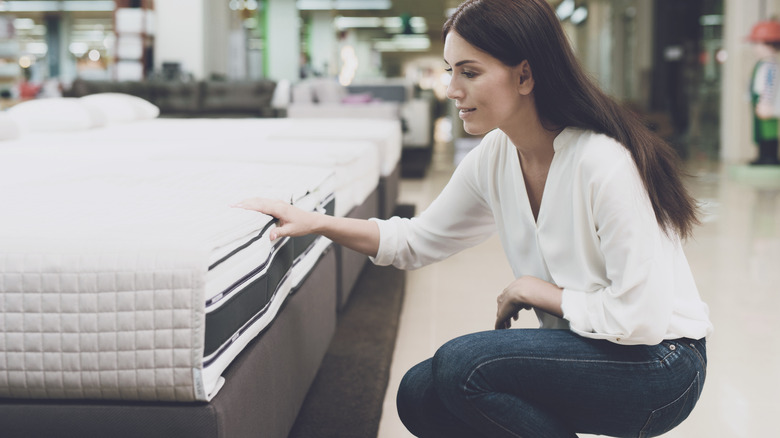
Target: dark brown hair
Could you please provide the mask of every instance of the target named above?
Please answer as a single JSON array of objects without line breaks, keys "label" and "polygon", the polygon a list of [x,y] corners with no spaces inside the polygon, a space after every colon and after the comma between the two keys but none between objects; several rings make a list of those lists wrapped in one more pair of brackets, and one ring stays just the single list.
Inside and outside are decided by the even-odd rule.
[{"label": "dark brown hair", "polygon": [[657,221],[665,232],[675,231],[682,239],[691,235],[693,226],[698,223],[696,203],[684,187],[678,155],[665,141],[647,129],[639,119],[608,96],[586,75],[576,58],[557,17],[546,0],[465,0],[444,24],[442,39],[452,30],[476,48],[489,54],[508,66],[515,66],[527,59],[533,73],[535,104],[541,120],[552,129],[556,127],[578,127],[604,134],[614,138],[630,151],[651,200]]}]

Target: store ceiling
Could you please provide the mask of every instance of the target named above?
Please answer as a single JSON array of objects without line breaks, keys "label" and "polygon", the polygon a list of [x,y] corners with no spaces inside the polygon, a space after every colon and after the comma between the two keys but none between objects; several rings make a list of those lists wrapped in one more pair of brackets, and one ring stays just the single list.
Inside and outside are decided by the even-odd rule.
[{"label": "store ceiling", "polygon": [[388,15],[399,15],[405,13],[425,18],[428,25],[428,32],[432,39],[439,38],[442,27],[446,19],[446,11],[457,6],[462,1],[458,0],[393,0],[391,9]]},{"label": "store ceiling", "polygon": [[[339,11],[339,15],[346,16],[367,17],[365,16],[397,17],[403,14],[409,14],[416,17],[422,17],[426,20],[427,26],[427,34],[430,40],[431,45],[428,51],[431,53],[441,53],[443,46],[441,42],[441,30],[447,17],[447,11],[455,8],[465,0],[391,0],[392,5],[390,10],[346,11]],[[548,0],[554,7],[559,4],[562,0]]]},{"label": "store ceiling", "polygon": [[[413,17],[422,17],[425,21],[427,29],[425,32],[430,42],[430,47],[426,51],[430,53],[436,53],[440,54],[442,50],[441,37],[441,29],[447,17],[447,10],[458,6],[464,0],[391,0],[391,8],[384,10],[340,10],[336,12],[337,15],[345,17],[398,17],[407,14]],[[390,39],[395,31],[389,32],[385,37]],[[377,33],[377,37],[381,36]]]}]

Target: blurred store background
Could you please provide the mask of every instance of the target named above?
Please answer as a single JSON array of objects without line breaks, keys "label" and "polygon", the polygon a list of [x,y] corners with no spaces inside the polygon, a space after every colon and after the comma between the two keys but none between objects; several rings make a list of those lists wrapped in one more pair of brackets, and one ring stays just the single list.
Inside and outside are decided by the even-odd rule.
[{"label": "blurred store background", "polygon": [[[450,107],[444,96],[447,78],[443,70],[440,30],[448,12],[460,1],[456,0],[207,0],[1,0],[0,5],[0,94],[3,108],[21,100],[69,93],[82,82],[125,82],[270,81],[292,94],[297,83],[331,78],[352,94],[375,91],[378,84],[405,84],[405,95],[385,99],[410,99],[424,97],[429,103],[433,121],[447,115]],[[755,22],[780,13],[780,0],[551,0],[581,61],[604,88],[642,116],[647,123],[672,142],[683,157],[730,163],[748,162],[755,153],[750,137],[749,104],[745,97],[754,58],[746,38]],[[258,116],[279,116],[291,101],[284,95],[266,103],[272,108],[257,111]],[[453,127],[455,138],[464,137]]]},{"label": "blurred store background", "polygon": [[[458,0],[0,0],[0,112],[28,99],[80,96],[102,92],[123,92],[154,102],[163,117],[290,117],[399,118],[403,128],[402,181],[399,200],[423,209],[445,185],[459,157],[479,141],[463,132],[453,105],[444,97],[449,78],[442,57],[441,27]],[[749,166],[756,156],[749,88],[757,58],[748,36],[757,22],[780,17],[780,0],[551,0],[579,59],[595,80],[610,94],[637,113],[646,124],[670,142],[689,167],[692,191],[702,210],[702,225],[685,248],[705,301],[710,304],[716,329],[711,345],[711,371],[702,401],[693,416],[669,438],[710,436],[747,438],[775,436],[774,414],[778,411],[780,344],[777,340],[780,268],[780,166]],[[499,241],[494,238],[468,254],[407,274],[405,299],[389,384],[395,389],[404,371],[429,355],[444,341],[462,333],[485,329],[484,314],[491,326],[496,304],[491,297],[481,309],[463,288],[500,290],[509,282]],[[406,436],[395,413],[393,388],[386,395],[380,438]],[[432,300],[430,290],[438,291],[446,299]],[[484,276],[472,274],[477,265]]]}]

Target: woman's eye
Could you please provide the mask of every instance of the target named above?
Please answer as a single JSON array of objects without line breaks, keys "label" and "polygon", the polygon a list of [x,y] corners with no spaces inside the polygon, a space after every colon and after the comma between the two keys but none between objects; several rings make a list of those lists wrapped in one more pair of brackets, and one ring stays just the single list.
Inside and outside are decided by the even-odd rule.
[{"label": "woman's eye", "polygon": [[470,79],[475,77],[476,75],[475,73],[467,71],[463,71],[462,74],[465,77]]},{"label": "woman's eye", "polygon": [[450,67],[446,68],[445,67],[445,72],[450,73],[452,73],[453,69]]}]

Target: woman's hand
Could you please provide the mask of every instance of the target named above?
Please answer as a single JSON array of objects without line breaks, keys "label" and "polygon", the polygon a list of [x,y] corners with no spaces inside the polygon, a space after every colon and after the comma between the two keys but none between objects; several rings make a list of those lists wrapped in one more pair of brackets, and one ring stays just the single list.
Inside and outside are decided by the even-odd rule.
[{"label": "woman's hand", "polygon": [[497,299],[497,316],[495,324],[495,329],[507,329],[511,327],[511,320],[514,319],[516,321],[519,317],[520,310],[529,310],[533,307],[524,301],[519,295],[517,289],[512,287],[520,280],[516,280],[499,295]]},{"label": "woman's hand", "polygon": [[495,329],[507,329],[511,327],[511,319],[518,320],[520,310],[530,310],[534,307],[562,318],[561,304],[562,300],[562,289],[553,284],[532,276],[523,276],[510,283],[497,298],[497,315]]},{"label": "woman's hand", "polygon": [[276,240],[277,238],[291,236],[289,237],[299,236],[315,232],[317,221],[321,215],[317,213],[304,211],[283,201],[263,198],[251,198],[242,201],[234,205],[234,207],[257,211],[272,216],[278,220],[276,227],[272,228],[269,236],[271,240]]}]

